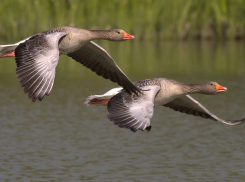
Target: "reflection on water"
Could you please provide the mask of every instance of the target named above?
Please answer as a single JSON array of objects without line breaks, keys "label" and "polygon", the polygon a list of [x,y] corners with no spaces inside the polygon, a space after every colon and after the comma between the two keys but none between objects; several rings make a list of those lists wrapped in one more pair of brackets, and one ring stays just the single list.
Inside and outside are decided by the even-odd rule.
[{"label": "reflection on water", "polygon": [[[226,179],[234,181],[240,181],[244,179],[245,148],[243,142],[245,125],[232,127],[216,122],[179,113],[164,107],[155,108],[155,114],[151,120],[152,126],[151,132],[139,132],[134,133],[126,129],[121,129],[111,123],[106,117],[107,112],[105,107],[86,107],[83,103],[88,95],[95,94],[100,94],[117,85],[98,76],[66,56],[62,56],[57,69],[55,84],[50,96],[46,96],[42,102],[32,103],[23,92],[16,77],[14,59],[0,59],[0,119],[0,156],[1,160],[0,169],[1,180],[9,181],[77,181],[81,180],[106,181],[130,181],[134,180],[145,181],[187,181],[191,180],[202,181],[220,181]],[[244,75],[245,71],[244,62],[244,42],[229,42],[225,44],[208,42],[177,42],[133,44],[129,42],[117,43],[104,41],[99,44],[104,46],[124,71],[133,81],[147,78],[160,77],[165,77],[188,83],[201,83],[213,80],[228,88],[228,92],[214,96],[194,95],[204,105],[219,117],[226,119],[239,119],[245,116]]]}]

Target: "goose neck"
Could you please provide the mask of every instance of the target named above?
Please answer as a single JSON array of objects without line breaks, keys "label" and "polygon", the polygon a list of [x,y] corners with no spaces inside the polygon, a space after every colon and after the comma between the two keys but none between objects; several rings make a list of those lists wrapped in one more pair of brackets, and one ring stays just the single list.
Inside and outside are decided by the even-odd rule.
[{"label": "goose neck", "polygon": [[111,30],[90,30],[91,39],[94,40],[94,39],[98,39],[111,40],[110,31]]},{"label": "goose neck", "polygon": [[183,92],[186,94],[194,94],[196,93],[205,94],[205,93],[204,89],[203,89],[201,84],[183,84]]}]

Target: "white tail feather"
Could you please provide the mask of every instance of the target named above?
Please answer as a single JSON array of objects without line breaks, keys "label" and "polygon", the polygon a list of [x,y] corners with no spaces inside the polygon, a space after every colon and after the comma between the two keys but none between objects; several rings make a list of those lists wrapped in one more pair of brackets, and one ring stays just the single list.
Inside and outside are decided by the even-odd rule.
[{"label": "white tail feather", "polygon": [[0,54],[2,54],[6,52],[13,51],[14,51],[19,44],[15,43],[17,44],[2,45],[0,45]]},{"label": "white tail feather", "polygon": [[110,90],[102,95],[92,95],[88,97],[84,103],[85,104],[88,106],[90,106],[89,102],[93,100],[94,99],[107,100],[109,99],[120,92],[122,89],[122,87],[116,87],[118,88],[114,88]]},{"label": "white tail feather", "polygon": [[2,54],[6,52],[13,51],[15,50],[18,45],[26,41],[27,40],[28,40],[33,36],[31,36],[18,42],[14,44],[2,45],[0,45],[0,54]]}]

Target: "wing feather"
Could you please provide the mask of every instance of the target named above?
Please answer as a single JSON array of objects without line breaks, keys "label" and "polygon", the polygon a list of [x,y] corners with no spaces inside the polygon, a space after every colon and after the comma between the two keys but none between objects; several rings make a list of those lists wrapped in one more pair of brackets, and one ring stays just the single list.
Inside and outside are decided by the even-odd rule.
[{"label": "wing feather", "polygon": [[15,50],[16,61],[17,67],[16,71],[21,87],[24,87],[24,92],[28,93],[28,97],[32,99],[34,103],[37,99],[41,101],[45,95],[49,95],[52,88],[55,76],[55,70],[58,63],[59,57],[59,52],[58,45],[60,38],[67,34],[64,32],[56,32],[54,33],[44,34],[39,36],[35,36],[28,40],[23,43],[19,44],[19,45]]},{"label": "wing feather", "polygon": [[210,119],[221,122],[228,125],[237,125],[242,123],[245,122],[245,118],[240,120],[227,121],[220,118],[215,115],[209,111],[200,103],[192,97],[190,95],[186,95],[178,98],[162,106],[168,107],[177,111],[184,113],[202,117],[206,119]]},{"label": "wing feather", "polygon": [[116,82],[121,86],[123,87],[126,92],[130,94],[133,93],[138,94],[140,91],[138,87],[134,85],[131,81],[119,67],[109,54],[101,47],[92,41],[90,41],[83,46],[79,49],[71,53],[67,54],[67,55],[71,57],[78,62],[79,62],[100,76],[101,76],[106,79],[110,79],[111,81]]},{"label": "wing feather", "polygon": [[145,86],[141,87],[142,91],[142,93],[138,96],[129,94],[124,91],[117,94],[110,99],[107,106],[108,114],[107,116],[109,120],[113,121],[114,124],[117,125],[122,128],[127,128],[134,132],[138,130],[144,130],[148,127],[150,127],[150,119],[153,115],[154,108],[153,110],[155,96],[158,91],[159,91],[160,87],[160,86],[151,85],[149,86]]}]

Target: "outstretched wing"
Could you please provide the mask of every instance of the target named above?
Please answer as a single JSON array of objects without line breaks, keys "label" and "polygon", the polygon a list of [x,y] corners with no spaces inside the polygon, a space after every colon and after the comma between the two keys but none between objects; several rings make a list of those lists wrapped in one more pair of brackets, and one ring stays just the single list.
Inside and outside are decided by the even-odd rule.
[{"label": "outstretched wing", "polygon": [[28,97],[32,99],[33,103],[37,99],[41,101],[45,95],[49,95],[52,89],[55,77],[55,69],[58,63],[59,58],[59,54],[58,43],[60,38],[67,34],[64,32],[56,32],[45,35],[39,36],[35,38],[26,41],[18,46],[15,50],[16,62],[17,66],[16,73],[22,88],[24,86],[24,92],[28,93]]},{"label": "outstretched wing", "polygon": [[107,52],[107,51],[92,41],[90,41],[83,46],[79,49],[71,53],[67,54],[67,55],[71,57],[78,62],[79,62],[96,73],[97,75],[101,76],[106,79],[110,79],[111,81],[116,82],[121,86],[123,87],[126,92],[130,94],[133,93],[138,94],[139,90],[139,88],[135,86],[122,70],[120,69],[116,63],[112,58]]},{"label": "outstretched wing", "polygon": [[207,119],[211,119],[216,121],[220,121],[221,122],[228,125],[237,125],[242,123],[245,122],[245,118],[240,120],[228,121],[226,121],[218,117],[209,111],[201,104],[199,102],[189,95],[187,95],[176,99],[162,106],[168,107],[177,111],[188,114],[191,114],[195,116],[199,116]]},{"label": "outstretched wing", "polygon": [[108,110],[108,114],[107,116],[109,120],[114,121],[112,122],[120,127],[130,128],[129,129],[134,132],[138,130],[145,130],[145,129],[149,131],[151,129],[150,122],[150,118],[152,118],[154,110],[153,105],[154,107],[154,101],[156,93],[160,90],[160,86],[144,86],[140,88],[143,90],[141,92],[143,93],[138,96],[134,95],[136,94],[130,95],[126,92],[122,92],[112,97],[108,103],[107,110]]}]

